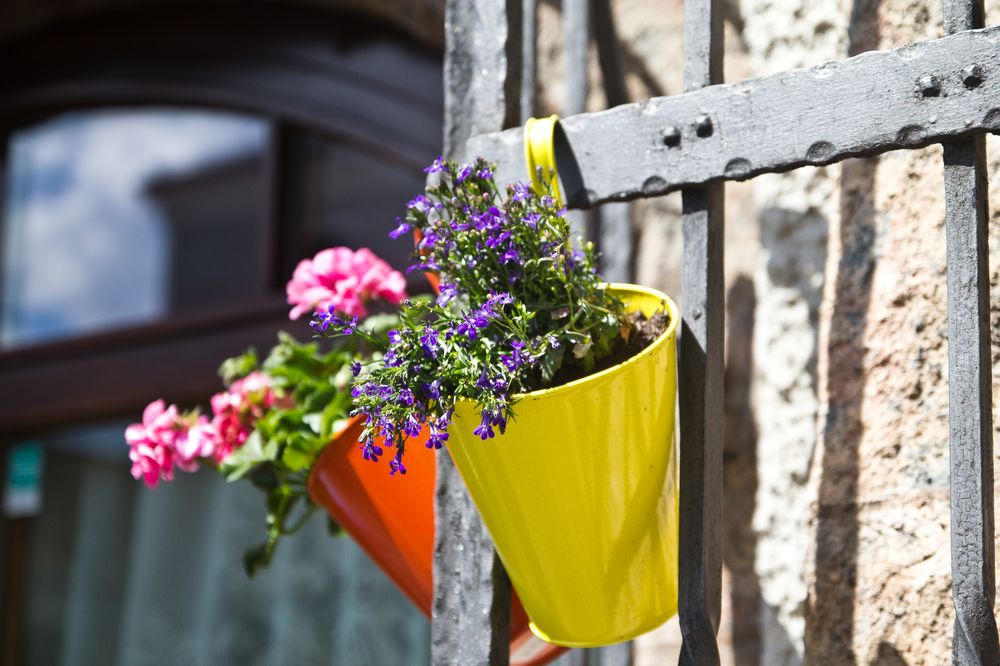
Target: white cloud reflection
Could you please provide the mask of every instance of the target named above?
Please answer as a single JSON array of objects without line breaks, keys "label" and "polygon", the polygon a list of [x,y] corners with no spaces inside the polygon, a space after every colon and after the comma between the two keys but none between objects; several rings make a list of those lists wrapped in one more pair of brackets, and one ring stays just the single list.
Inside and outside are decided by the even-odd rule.
[{"label": "white cloud reflection", "polygon": [[0,346],[18,346],[147,320],[162,314],[167,306],[170,241],[161,213],[147,200],[143,189],[155,177],[182,173],[260,149],[267,130],[264,122],[243,116],[196,111],[139,110],[73,113],[15,134],[9,146],[7,195],[3,234],[2,310],[0,314]]}]

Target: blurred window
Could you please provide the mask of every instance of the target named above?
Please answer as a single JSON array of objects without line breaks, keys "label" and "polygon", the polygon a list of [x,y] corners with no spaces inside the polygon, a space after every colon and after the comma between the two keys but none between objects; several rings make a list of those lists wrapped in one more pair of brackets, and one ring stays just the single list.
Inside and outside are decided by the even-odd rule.
[{"label": "blurred window", "polygon": [[161,109],[100,111],[68,114],[13,134],[8,147],[7,192],[2,233],[2,308],[0,312],[0,346],[9,348],[87,334],[184,313],[210,310],[220,303],[234,304],[260,295],[265,287],[266,241],[264,158],[268,124],[252,117],[206,111]]},{"label": "blurred window", "polygon": [[[0,136],[0,445],[35,442],[44,450],[38,515],[0,520],[2,623],[11,622],[5,654],[22,655],[26,663],[138,664],[229,663],[425,663],[430,652],[427,622],[349,539],[330,539],[320,519],[283,545],[267,573],[250,582],[240,567],[241,552],[262,537],[265,507],[259,493],[247,484],[226,484],[207,467],[150,492],[130,477],[123,429],[156,397],[190,408],[221,388],[215,370],[220,361],[251,346],[265,353],[281,329],[309,338],[306,322],[288,322],[283,288],[297,262],[330,245],[368,246],[402,271],[409,249],[408,239],[389,240],[394,218],[425,182],[421,167],[439,154],[441,131],[441,56],[380,24],[333,12],[285,16],[278,8],[245,7],[198,11],[141,10],[119,23],[104,14],[85,26],[68,20],[66,39],[35,39],[3,60],[19,65],[0,85],[6,102]],[[373,642],[368,629],[377,624],[384,638]],[[410,275],[412,289],[426,289],[419,275]]]},{"label": "blurred window", "polygon": [[[389,239],[387,234],[394,226],[395,217],[404,215],[406,202],[423,189],[425,175],[421,169],[387,161],[354,146],[338,143],[313,135],[302,135],[297,142],[295,168],[302,173],[291,193],[297,204],[302,227],[303,256],[310,256],[323,248],[341,245],[355,248],[369,247],[402,272],[408,264],[413,242],[409,238]],[[410,292],[427,289],[427,284],[421,274],[408,274]]]}]

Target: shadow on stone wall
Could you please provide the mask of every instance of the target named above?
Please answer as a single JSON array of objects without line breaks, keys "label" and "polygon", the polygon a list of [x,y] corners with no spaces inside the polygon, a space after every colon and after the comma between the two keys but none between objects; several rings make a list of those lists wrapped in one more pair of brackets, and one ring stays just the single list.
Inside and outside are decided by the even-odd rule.
[{"label": "shadow on stone wall", "polygon": [[837,269],[828,345],[828,410],[822,442],[823,447],[818,502],[815,553],[815,587],[807,608],[805,644],[807,660],[819,663],[853,664],[856,660],[853,645],[855,590],[857,581],[858,521],[857,493],[859,463],[858,449],[863,432],[861,417],[866,378],[864,368],[866,344],[865,329],[875,262],[874,250],[875,232],[873,195],[877,160],[850,160],[842,168],[840,239],[841,253]]},{"label": "shadow on stone wall", "polygon": [[[876,265],[875,244],[876,237],[874,197],[878,159],[845,160],[841,169],[839,238],[840,252],[833,293],[827,354],[828,411],[822,438],[822,457],[815,538],[815,584],[806,611],[805,651],[807,663],[854,664],[857,660],[853,647],[855,594],[857,585],[859,445],[863,434],[862,413],[866,376],[864,369],[866,350],[865,330],[871,297],[873,273]],[[849,56],[879,47],[879,0],[854,0],[849,31]]]},{"label": "shadow on stone wall", "polygon": [[748,276],[740,276],[733,283],[726,294],[727,312],[727,350],[725,383],[723,543],[723,558],[730,575],[731,645],[734,666],[759,666],[761,655],[760,609],[761,601],[760,581],[755,572],[757,545],[752,523],[758,485],[757,462],[757,430],[750,402],[750,393],[753,368],[753,335],[756,301],[754,284]]}]

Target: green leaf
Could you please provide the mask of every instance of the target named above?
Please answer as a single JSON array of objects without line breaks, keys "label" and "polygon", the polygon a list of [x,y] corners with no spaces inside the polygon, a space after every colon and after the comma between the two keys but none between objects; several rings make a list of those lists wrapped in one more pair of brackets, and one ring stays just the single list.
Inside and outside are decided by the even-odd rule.
[{"label": "green leaf", "polygon": [[258,366],[258,358],[255,350],[251,348],[241,355],[227,359],[221,364],[218,372],[226,386],[256,370]]},{"label": "green leaf", "polygon": [[[395,314],[374,314],[365,319],[362,325],[363,329],[373,335],[381,337],[387,335],[389,330],[399,325],[399,316]],[[416,304],[418,300],[424,297],[414,297],[410,300]]]},{"label": "green leaf", "polygon": [[274,543],[269,541],[247,550],[244,554],[243,561],[244,567],[248,576],[252,578],[260,570],[266,567],[270,562],[274,547]]},{"label": "green leaf", "polygon": [[349,365],[342,365],[330,378],[330,384],[339,392],[345,392],[349,391],[353,378],[353,374]]},{"label": "green leaf", "polygon": [[226,479],[231,482],[239,479],[246,475],[254,466],[271,459],[266,453],[264,443],[259,432],[255,429],[241,447],[235,450],[221,463],[220,470]]},{"label": "green leaf", "polygon": [[345,533],[343,527],[331,517],[329,515],[327,518],[327,529],[329,534],[336,537],[343,536]]},{"label": "green leaf", "polygon": [[309,468],[327,440],[299,432],[287,434],[287,440],[281,456],[281,463],[287,470],[294,473]]},{"label": "green leaf", "polygon": [[562,365],[564,354],[564,348],[562,346],[555,348],[550,348],[540,360],[539,366],[543,382],[547,384],[551,381]]},{"label": "green leaf", "polygon": [[278,487],[280,481],[272,465],[257,465],[250,473],[247,477],[254,486],[265,491],[271,491]]},{"label": "green leaf", "polygon": [[311,453],[289,446],[284,451],[281,462],[288,470],[293,472],[305,469],[311,465],[314,457]]},{"label": "green leaf", "polygon": [[313,412],[302,415],[302,420],[312,431],[318,435],[322,435],[322,423],[325,415],[321,412]]},{"label": "green leaf", "polygon": [[350,408],[350,393],[342,393],[335,396],[323,410],[318,434],[325,442],[332,436],[338,424],[342,422],[347,416]]}]

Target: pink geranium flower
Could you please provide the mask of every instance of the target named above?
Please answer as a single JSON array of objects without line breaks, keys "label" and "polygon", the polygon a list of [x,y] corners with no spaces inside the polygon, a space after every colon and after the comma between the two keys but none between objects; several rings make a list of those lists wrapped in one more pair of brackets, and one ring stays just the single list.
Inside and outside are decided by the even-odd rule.
[{"label": "pink geranium flower", "polygon": [[175,459],[178,467],[185,471],[192,472],[197,470],[199,460],[213,457],[217,447],[218,435],[212,423],[204,416],[198,416],[193,424],[186,430],[180,433],[175,443]]},{"label": "pink geranium flower", "polygon": [[219,464],[236,449],[242,446],[252,431],[254,423],[279,401],[271,385],[269,376],[259,372],[254,372],[232,384],[227,391],[215,394],[211,400],[213,415],[211,429],[215,437],[214,448],[210,455]]},{"label": "pink geranium flower", "polygon": [[180,432],[187,429],[180,420],[175,405],[167,407],[162,399],[149,404],[144,410],[142,423],[129,425],[124,436],[130,448],[129,456],[132,463],[131,473],[136,480],[142,479],[150,488],[155,487],[160,480],[170,481],[173,477],[174,455],[174,448]]},{"label": "pink geranium flower", "polygon": [[244,444],[252,431],[256,421],[275,405],[290,406],[290,399],[280,400],[271,385],[269,376],[259,372],[255,372],[233,383],[228,390],[214,395],[211,400],[213,416],[211,420],[194,412],[182,416],[174,405],[166,406],[163,400],[156,400],[145,407],[142,423],[129,425],[124,436],[130,448],[131,472],[134,478],[141,479],[152,489],[161,481],[172,481],[175,466],[187,472],[197,471],[200,460],[211,460],[218,464]]},{"label": "pink geranium flower", "polygon": [[289,315],[290,319],[296,319],[305,313],[327,311],[331,308],[348,315],[362,317],[367,314],[366,304],[375,299],[382,299],[396,305],[406,298],[404,277],[366,247],[355,251],[345,247],[336,247],[321,251],[311,260],[307,259],[300,262],[286,288],[288,303],[294,306]]}]

